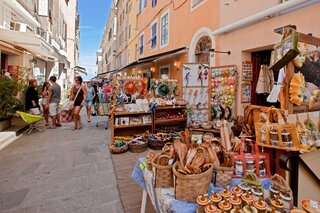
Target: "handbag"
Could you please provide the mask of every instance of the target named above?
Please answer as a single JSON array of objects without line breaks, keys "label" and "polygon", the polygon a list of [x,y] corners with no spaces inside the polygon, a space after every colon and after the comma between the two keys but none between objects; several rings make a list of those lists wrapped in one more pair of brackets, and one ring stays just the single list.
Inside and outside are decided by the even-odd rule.
[{"label": "handbag", "polygon": [[74,98],[74,100],[72,100],[68,100],[63,107],[64,110],[68,110],[73,108],[74,106],[74,101],[75,99],[76,100],[77,97],[79,93],[82,88],[82,87],[81,85],[77,92],[75,97]]},{"label": "handbag", "polygon": [[61,123],[68,123],[73,121],[73,111],[71,110],[62,110],[61,113]]}]

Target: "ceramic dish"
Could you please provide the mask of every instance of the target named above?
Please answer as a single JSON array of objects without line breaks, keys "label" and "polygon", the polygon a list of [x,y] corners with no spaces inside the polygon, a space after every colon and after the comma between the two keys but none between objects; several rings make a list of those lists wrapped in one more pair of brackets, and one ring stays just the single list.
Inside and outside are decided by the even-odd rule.
[{"label": "ceramic dish", "polygon": [[307,199],[303,200],[300,201],[301,205],[304,210],[310,213],[320,213],[320,201],[316,201]]}]

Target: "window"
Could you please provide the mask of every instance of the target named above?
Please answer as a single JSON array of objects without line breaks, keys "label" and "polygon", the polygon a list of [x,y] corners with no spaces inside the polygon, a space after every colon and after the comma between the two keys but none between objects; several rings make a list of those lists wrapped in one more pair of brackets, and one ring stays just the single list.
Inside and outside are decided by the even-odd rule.
[{"label": "window", "polygon": [[146,6],[147,6],[147,0],[139,0],[139,14],[141,14]]},{"label": "window", "polygon": [[167,66],[160,67],[159,74],[160,79],[169,79],[170,73],[169,65],[165,65]]},{"label": "window", "polygon": [[167,13],[161,17],[161,42],[161,46],[164,46],[168,44],[169,28],[169,24],[168,22],[169,14]]},{"label": "window", "polygon": [[152,25],[151,32],[152,30],[151,35],[151,46],[152,48],[156,47],[157,43],[157,22],[156,22]]},{"label": "window", "polygon": [[196,6],[205,0],[192,0],[192,8]]},{"label": "window", "polygon": [[157,0],[152,0],[152,7],[155,7],[157,3]]},{"label": "window", "polygon": [[142,34],[140,35],[139,44],[139,54],[142,55],[144,51],[144,46],[143,48],[144,44],[144,34]]}]

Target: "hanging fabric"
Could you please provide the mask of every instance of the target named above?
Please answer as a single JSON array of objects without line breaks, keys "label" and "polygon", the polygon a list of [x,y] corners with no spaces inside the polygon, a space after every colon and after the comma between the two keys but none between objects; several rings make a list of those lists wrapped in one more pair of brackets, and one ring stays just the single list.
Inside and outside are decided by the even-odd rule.
[{"label": "hanging fabric", "polygon": [[261,94],[270,93],[274,84],[274,80],[273,71],[268,69],[268,66],[266,65],[261,65],[260,70],[259,76],[257,84],[256,91],[257,94]]},{"label": "hanging fabric", "polygon": [[278,80],[273,87],[271,92],[267,99],[268,102],[272,103],[276,103],[278,99],[279,94],[281,90],[281,88],[283,81],[285,78],[285,70],[286,69],[282,68],[280,70],[279,69]]}]

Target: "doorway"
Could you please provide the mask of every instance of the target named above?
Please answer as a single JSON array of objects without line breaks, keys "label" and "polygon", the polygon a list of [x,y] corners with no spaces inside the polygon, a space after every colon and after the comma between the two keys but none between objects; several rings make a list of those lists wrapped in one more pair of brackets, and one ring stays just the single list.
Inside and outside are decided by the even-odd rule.
[{"label": "doorway", "polygon": [[[269,93],[257,94],[256,91],[258,81],[260,73],[261,65],[265,65],[269,66],[270,62],[271,52],[273,50],[263,50],[265,51],[252,52],[251,57],[252,55],[252,67],[253,75],[251,91],[251,104],[262,106],[270,107],[272,105],[276,107],[280,107],[280,103],[279,102],[275,103],[271,103],[267,102],[267,98],[269,95]],[[278,74],[277,72],[273,72],[274,76],[274,81],[276,82]]]},{"label": "doorway", "polygon": [[8,55],[3,53],[1,53],[1,70],[0,70],[2,75],[4,75],[7,70],[8,62]]}]

